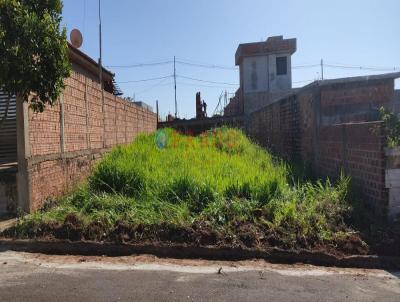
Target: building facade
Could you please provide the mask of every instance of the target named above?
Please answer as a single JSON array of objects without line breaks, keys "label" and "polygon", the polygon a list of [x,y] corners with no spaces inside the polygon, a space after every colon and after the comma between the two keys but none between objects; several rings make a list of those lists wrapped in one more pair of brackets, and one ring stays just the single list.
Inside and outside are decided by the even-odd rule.
[{"label": "building facade", "polygon": [[243,101],[243,106],[242,111],[246,114],[253,112],[271,103],[278,98],[292,91],[291,55],[296,51],[296,39],[283,39],[283,36],[276,36],[268,38],[265,42],[249,43],[239,45],[235,55],[235,64],[239,66],[240,74],[240,83],[239,94]]}]

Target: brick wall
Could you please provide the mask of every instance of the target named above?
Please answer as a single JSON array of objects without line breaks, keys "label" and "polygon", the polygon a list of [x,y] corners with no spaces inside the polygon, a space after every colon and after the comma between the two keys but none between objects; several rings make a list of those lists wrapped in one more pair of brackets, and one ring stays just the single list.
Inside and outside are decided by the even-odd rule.
[{"label": "brick wall", "polygon": [[368,121],[377,119],[378,115],[377,114],[380,107],[389,103],[394,99],[394,81],[377,80],[372,82],[345,83],[327,86],[322,88],[320,92],[321,96],[321,105],[322,123],[324,124],[343,123],[353,121]]},{"label": "brick wall", "polygon": [[296,142],[298,135],[297,131],[298,119],[298,103],[293,95],[262,109],[250,117],[248,125],[250,136],[257,140],[261,146],[268,148],[274,153],[286,158],[294,158],[296,155],[298,141]]},{"label": "brick wall", "polygon": [[385,156],[384,149],[386,142],[381,122],[376,121],[378,117],[374,114],[380,106],[388,104],[393,101],[394,95],[393,80],[365,81],[321,86],[317,85],[305,87],[297,93],[282,99],[251,114],[245,127],[249,135],[259,143],[281,157],[292,160],[299,159],[310,166],[316,175],[322,178],[327,177],[336,178],[342,170],[352,177],[353,183],[359,194],[367,203],[379,213],[385,211],[388,203],[388,192],[385,186]]},{"label": "brick wall", "polygon": [[318,176],[324,177],[328,176],[334,179],[340,174],[341,170],[351,176],[352,182],[357,194],[364,197],[372,209],[374,209],[381,215],[386,210],[388,199],[388,193],[385,187],[385,155],[384,150],[386,142],[381,121],[371,122],[347,123],[322,127],[319,131],[318,136],[318,149],[313,166]]},{"label": "brick wall", "polygon": [[157,126],[157,119],[155,114],[143,108],[108,93],[104,91],[104,107],[102,103],[102,96],[99,84],[77,72],[73,72],[70,78],[66,79],[66,88],[58,104],[52,107],[47,107],[43,113],[34,113],[30,111],[28,117],[28,139],[30,148],[28,157],[28,179],[30,194],[30,210],[38,209],[47,198],[58,196],[68,191],[87,176],[95,160],[114,146],[131,142],[140,133],[149,133],[155,131]]}]

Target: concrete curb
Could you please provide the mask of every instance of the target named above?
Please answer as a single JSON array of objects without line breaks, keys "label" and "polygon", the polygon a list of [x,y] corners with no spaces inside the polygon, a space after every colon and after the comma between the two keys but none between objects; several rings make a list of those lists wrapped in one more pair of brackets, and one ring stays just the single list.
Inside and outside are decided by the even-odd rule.
[{"label": "concrete curb", "polygon": [[63,255],[86,255],[127,256],[137,254],[151,254],[163,258],[222,260],[233,260],[263,259],[269,262],[285,264],[302,263],[323,266],[376,269],[386,269],[395,270],[400,269],[400,258],[396,257],[369,255],[357,255],[342,257],[337,257],[333,255],[316,252],[312,252],[303,250],[299,251],[287,251],[274,248],[266,251],[249,249],[222,247],[200,247],[175,244],[166,245],[144,244],[119,244],[88,242],[51,241],[22,240],[0,239],[0,251],[4,251],[9,250],[36,253]]}]

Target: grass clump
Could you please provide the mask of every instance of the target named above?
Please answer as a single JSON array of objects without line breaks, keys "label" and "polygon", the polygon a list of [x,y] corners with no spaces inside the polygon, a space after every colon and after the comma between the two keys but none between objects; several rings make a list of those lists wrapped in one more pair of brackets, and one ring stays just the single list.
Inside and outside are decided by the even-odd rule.
[{"label": "grass clump", "polygon": [[195,137],[181,135],[169,128],[150,135],[142,135],[129,145],[116,147],[99,162],[90,176],[87,183],[45,209],[23,218],[13,230],[13,235],[20,237],[50,236],[73,239],[79,233],[78,239],[113,240],[133,242],[147,240],[156,240],[204,244],[257,247],[314,248],[324,244],[334,246],[350,232],[343,221],[351,210],[346,201],[348,179],[342,176],[336,184],[321,181],[314,183],[306,182],[293,184],[291,175],[287,166],[253,143],[238,129],[218,128]]}]

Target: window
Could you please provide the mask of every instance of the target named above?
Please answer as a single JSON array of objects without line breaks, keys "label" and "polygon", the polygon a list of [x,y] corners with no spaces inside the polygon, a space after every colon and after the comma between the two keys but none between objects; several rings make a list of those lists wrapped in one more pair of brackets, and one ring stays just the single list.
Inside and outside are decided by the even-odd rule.
[{"label": "window", "polygon": [[276,65],[277,75],[286,75],[287,73],[287,57],[277,57],[276,60]]}]

